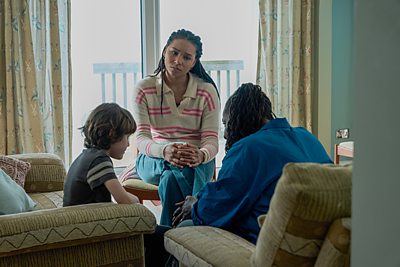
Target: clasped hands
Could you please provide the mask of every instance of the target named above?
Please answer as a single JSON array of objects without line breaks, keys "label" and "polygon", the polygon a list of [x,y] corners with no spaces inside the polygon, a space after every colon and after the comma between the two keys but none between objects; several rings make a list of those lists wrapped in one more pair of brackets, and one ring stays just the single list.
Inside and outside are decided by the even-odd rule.
[{"label": "clasped hands", "polygon": [[193,196],[187,196],[184,201],[179,202],[175,204],[177,207],[173,214],[172,222],[172,226],[175,227],[181,222],[187,219],[191,219],[191,212],[193,205],[197,202],[197,198]]},{"label": "clasped hands", "polygon": [[173,165],[183,169],[186,166],[195,167],[201,164],[204,160],[204,154],[197,146],[190,144],[186,143],[180,144],[182,143],[171,143],[166,146],[164,150],[164,159]]}]

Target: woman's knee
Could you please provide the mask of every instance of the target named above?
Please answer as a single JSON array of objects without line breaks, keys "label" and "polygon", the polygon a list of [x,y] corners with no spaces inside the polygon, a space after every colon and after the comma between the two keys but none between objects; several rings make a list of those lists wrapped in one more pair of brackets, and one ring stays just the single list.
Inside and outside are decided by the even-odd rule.
[{"label": "woman's knee", "polygon": [[160,180],[159,184],[161,185],[159,186],[169,187],[173,186],[173,187],[177,186],[177,182],[175,177],[172,171],[170,170],[165,170],[161,175],[159,179]]},{"label": "woman's knee", "polygon": [[144,181],[147,183],[153,184],[155,185],[159,185],[160,177],[159,175],[149,175],[145,173],[144,174],[140,174],[138,171],[138,176]]},{"label": "woman's knee", "polygon": [[162,172],[161,168],[160,163],[157,162],[153,160],[148,159],[145,155],[140,155],[136,163],[136,170],[139,177],[145,182],[157,185],[159,184],[160,179]]}]

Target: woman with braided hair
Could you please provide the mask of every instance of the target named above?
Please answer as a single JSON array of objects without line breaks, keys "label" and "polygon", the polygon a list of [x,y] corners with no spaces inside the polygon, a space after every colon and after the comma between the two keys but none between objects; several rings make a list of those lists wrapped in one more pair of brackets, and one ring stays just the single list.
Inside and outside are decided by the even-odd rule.
[{"label": "woman with braided hair", "polygon": [[256,219],[261,215],[267,213],[275,187],[285,165],[290,162],[302,162],[333,163],[321,143],[312,134],[302,127],[291,127],[285,118],[276,118],[271,108],[271,102],[258,85],[247,83],[240,86],[228,100],[225,106],[222,119],[225,126],[226,153],[216,182],[207,184],[195,197],[188,196],[184,202],[180,203],[174,214],[173,225],[177,225],[185,219],[193,219],[183,222],[178,226],[197,225],[206,225],[223,228],[244,238],[255,244],[260,230]]},{"label": "woman with braided hair", "polygon": [[175,204],[185,199],[186,195],[195,195],[213,176],[215,162],[214,158],[218,152],[218,135],[220,104],[217,88],[211,77],[206,73],[200,61],[203,51],[200,37],[185,29],[181,29],[171,34],[163,50],[159,64],[153,75],[146,77],[135,86],[134,101],[134,116],[138,126],[136,137],[140,154],[136,162],[136,170],[140,178],[149,183],[159,185],[159,193],[162,204],[162,210],[160,222],[163,225],[171,225],[173,212],[176,208]]}]

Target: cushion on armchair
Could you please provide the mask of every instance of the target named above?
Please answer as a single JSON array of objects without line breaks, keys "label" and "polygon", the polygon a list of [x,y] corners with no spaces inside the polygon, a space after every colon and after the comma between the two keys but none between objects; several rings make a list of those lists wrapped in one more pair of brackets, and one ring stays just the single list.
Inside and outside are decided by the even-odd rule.
[{"label": "cushion on armchair", "polygon": [[[154,232],[156,221],[154,214],[143,205],[133,204],[98,203],[66,207],[62,207],[63,187],[66,172],[62,160],[57,156],[47,153],[28,153],[9,156],[31,164],[31,168],[26,176],[25,189],[29,194],[24,193],[24,189],[13,182],[15,188],[19,188],[27,199],[32,198],[37,204],[34,211],[0,216],[0,266],[118,266],[144,266],[144,257],[143,234],[148,234]],[[1,192],[3,187],[0,183],[0,202],[8,206],[15,195],[7,196]]]},{"label": "cushion on armchair", "polygon": [[0,168],[0,215],[20,213],[23,212],[30,211],[34,208],[36,204],[26,193],[23,188],[19,185],[13,180]]},{"label": "cushion on armchair", "polygon": [[43,192],[50,192],[63,190],[63,186],[66,173],[65,167],[63,162],[60,157],[56,155],[48,153],[27,153],[23,154],[7,155],[10,157],[18,159],[22,161],[27,162],[32,166],[26,176],[24,189],[28,193]]},{"label": "cushion on armchair", "polygon": [[254,244],[234,234],[222,229],[208,226],[190,226],[175,228],[166,232],[164,238],[164,245],[167,251],[173,255],[181,263],[185,266],[194,266],[198,267],[207,266],[249,266],[251,256],[254,250]]},{"label": "cushion on armchair", "polygon": [[165,233],[164,242],[165,248],[186,266],[239,266],[276,267],[299,266],[303,267],[314,266],[327,266],[332,267],[345,266],[349,258],[350,230],[345,230],[344,224],[349,225],[349,219],[342,219],[351,216],[351,180],[352,166],[342,166],[330,164],[300,163],[291,163],[286,165],[274,193],[268,214],[260,216],[258,221],[261,227],[256,246],[241,238],[223,230],[212,227],[200,226],[178,228],[170,230]]},{"label": "cushion on armchair", "polygon": [[301,163],[302,164],[288,163],[285,167],[272,199],[270,209],[263,223],[251,262],[253,266],[314,266],[328,230],[334,220],[345,217],[351,217],[351,177],[352,167],[327,164]]},{"label": "cushion on armchair", "polygon": [[148,234],[154,232],[156,221],[155,216],[144,205],[135,204],[93,203],[93,204],[80,205],[53,209],[49,209],[4,216],[0,216],[0,266],[139,266],[144,266],[144,259],[143,234]]},{"label": "cushion on armchair", "polygon": [[41,210],[46,209],[59,208],[63,207],[63,191],[53,191],[55,192],[29,193],[29,195],[37,204],[34,210]]},{"label": "cushion on armchair", "polygon": [[334,221],[330,227],[321,249],[314,267],[335,267],[339,266],[344,267],[350,267],[350,249],[351,227],[351,218],[341,218]]},{"label": "cushion on armchair", "polygon": [[23,188],[25,183],[25,178],[30,168],[30,163],[19,160],[15,158],[6,156],[4,155],[0,155],[0,169],[1,169],[9,176],[19,185]]},{"label": "cushion on armchair", "polygon": [[20,154],[8,155],[7,157],[15,161],[17,161],[30,166],[30,168],[26,175],[24,189],[37,204],[34,210],[37,210],[62,207],[63,201],[63,185],[66,174],[64,164],[60,157],[54,154],[48,153],[26,153]]}]

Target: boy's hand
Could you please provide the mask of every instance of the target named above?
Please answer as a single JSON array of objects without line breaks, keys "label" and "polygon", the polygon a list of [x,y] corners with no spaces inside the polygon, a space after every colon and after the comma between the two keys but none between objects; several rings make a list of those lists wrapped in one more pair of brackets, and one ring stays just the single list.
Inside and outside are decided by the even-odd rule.
[{"label": "boy's hand", "polygon": [[139,199],[134,195],[126,191],[116,177],[115,179],[111,179],[106,181],[104,184],[107,189],[111,194],[115,201],[120,204],[132,204],[139,203]]},{"label": "boy's hand", "polygon": [[139,198],[135,195],[128,192],[127,193],[129,196],[133,204],[134,203],[135,204],[136,203],[140,203]]}]

